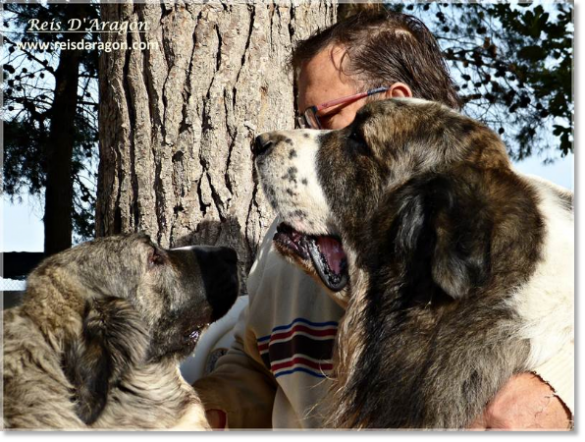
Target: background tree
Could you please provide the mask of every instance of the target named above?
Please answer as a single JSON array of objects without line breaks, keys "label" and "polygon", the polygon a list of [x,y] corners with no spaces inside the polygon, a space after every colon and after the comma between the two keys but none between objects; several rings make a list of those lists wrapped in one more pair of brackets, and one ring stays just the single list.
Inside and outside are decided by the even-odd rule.
[{"label": "background tree", "polygon": [[[28,32],[30,19],[37,19],[41,22],[58,22],[64,25],[70,18],[89,19],[98,17],[98,9],[95,5],[81,3],[66,5],[33,3],[24,4],[5,4],[3,14],[5,54],[3,58],[4,83],[3,87],[4,99],[3,117],[5,133],[4,192],[13,199],[25,191],[33,195],[44,197],[45,254],[52,254],[71,246],[73,228],[81,240],[94,235],[93,214],[94,194],[95,185],[91,181],[91,160],[96,153],[97,129],[96,121],[97,97],[90,93],[97,80],[97,51],[69,50],[59,51],[50,46],[53,42],[78,42],[85,39],[97,41],[97,34],[55,32],[51,33]],[[24,42],[43,45],[43,47],[21,46]]]},{"label": "background tree", "polygon": [[466,105],[464,111],[473,117],[482,120],[502,135],[513,159],[520,160],[535,154],[544,154],[545,162],[567,154],[573,150],[573,115],[574,109],[572,89],[573,40],[573,2],[525,2],[514,4],[503,2],[471,2],[451,3],[429,2],[404,4],[391,2],[387,7],[420,17],[436,36],[449,63]]},{"label": "background tree", "polygon": [[243,272],[249,269],[259,242],[274,216],[255,178],[250,147],[255,135],[264,131],[294,127],[294,77],[285,66],[293,44],[335,21],[336,7],[327,0],[308,3],[233,4],[227,1],[202,4],[110,4],[101,6],[102,20],[147,24],[147,31],[105,35],[106,42],[151,43],[149,49],[105,52],[100,59],[100,158],[96,223],[97,235],[143,230],[165,247],[193,243],[220,244],[234,247],[238,252]]}]

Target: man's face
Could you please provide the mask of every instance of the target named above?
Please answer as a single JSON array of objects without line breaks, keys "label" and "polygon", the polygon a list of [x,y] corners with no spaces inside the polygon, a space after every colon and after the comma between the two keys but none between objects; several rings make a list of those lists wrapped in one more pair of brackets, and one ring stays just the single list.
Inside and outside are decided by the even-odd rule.
[{"label": "man's face", "polygon": [[[343,73],[341,68],[344,51],[342,47],[337,46],[328,48],[320,52],[311,60],[303,65],[300,71],[298,81],[299,90],[298,95],[298,110],[301,114],[307,107],[324,103],[331,100],[361,92],[356,89],[355,81]],[[348,126],[354,119],[357,112],[366,102],[365,98],[353,102],[325,109],[319,112],[319,118],[323,129],[339,129]]]}]

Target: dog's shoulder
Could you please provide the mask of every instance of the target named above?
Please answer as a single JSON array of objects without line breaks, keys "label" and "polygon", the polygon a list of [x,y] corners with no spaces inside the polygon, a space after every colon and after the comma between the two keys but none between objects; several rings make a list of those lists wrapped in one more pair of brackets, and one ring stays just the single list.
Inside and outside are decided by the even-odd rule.
[{"label": "dog's shoulder", "polygon": [[542,216],[545,232],[541,249],[541,258],[531,278],[523,285],[518,288],[509,299],[508,303],[522,318],[523,328],[518,332],[521,338],[530,340],[531,346],[528,368],[533,369],[552,357],[558,350],[573,339],[574,307],[574,244],[573,193],[557,185],[538,177],[527,175],[519,175],[522,180],[536,192],[538,199],[538,208]]},{"label": "dog's shoulder", "polygon": [[530,174],[523,174],[517,173],[526,183],[537,191],[541,196],[543,200],[547,200],[551,205],[548,209],[554,210],[553,207],[563,209],[570,214],[571,220],[574,206],[573,200],[574,198],[573,192],[548,180],[538,176]]}]

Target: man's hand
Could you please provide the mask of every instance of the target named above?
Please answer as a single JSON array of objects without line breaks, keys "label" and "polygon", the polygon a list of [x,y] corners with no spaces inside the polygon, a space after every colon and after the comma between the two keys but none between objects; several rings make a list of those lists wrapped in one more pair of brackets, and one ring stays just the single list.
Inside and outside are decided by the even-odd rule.
[{"label": "man's hand", "polygon": [[470,425],[469,429],[526,430],[566,430],[571,428],[571,413],[558,397],[554,395],[553,389],[536,375],[529,373],[524,373],[515,376],[509,380],[489,404],[483,414]]}]

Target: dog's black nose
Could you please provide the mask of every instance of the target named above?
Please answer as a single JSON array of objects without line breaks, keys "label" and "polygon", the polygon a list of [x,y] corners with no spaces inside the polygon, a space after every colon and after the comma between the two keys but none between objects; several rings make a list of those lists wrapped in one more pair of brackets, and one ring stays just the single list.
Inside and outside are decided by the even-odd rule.
[{"label": "dog's black nose", "polygon": [[254,143],[252,147],[252,151],[255,156],[260,155],[266,153],[274,144],[269,135],[267,134],[262,134],[257,136]]},{"label": "dog's black nose", "polygon": [[197,258],[205,289],[205,295],[209,304],[212,308],[211,320],[214,321],[225,315],[234,302],[239,293],[237,258],[236,250],[226,247],[199,246],[194,248]]},{"label": "dog's black nose", "polygon": [[234,265],[237,264],[238,260],[237,254],[234,249],[227,247],[217,247],[216,252],[219,258],[224,262],[228,264]]}]

